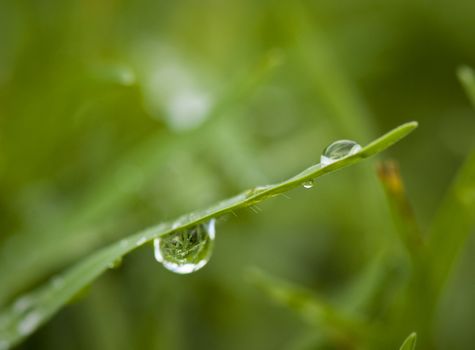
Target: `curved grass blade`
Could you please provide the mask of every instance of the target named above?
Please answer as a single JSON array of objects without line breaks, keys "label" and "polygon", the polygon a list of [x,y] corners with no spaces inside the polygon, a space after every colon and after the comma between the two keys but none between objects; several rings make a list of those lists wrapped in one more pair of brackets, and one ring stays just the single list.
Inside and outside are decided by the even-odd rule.
[{"label": "curved grass blade", "polygon": [[417,335],[416,333],[412,333],[406,339],[400,348],[400,350],[415,350],[416,341],[417,339]]},{"label": "curved grass blade", "polygon": [[468,157],[456,176],[434,219],[430,232],[429,247],[429,261],[428,266],[432,266],[433,277],[433,281],[436,293],[441,291],[465,243],[475,224],[475,150]]},{"label": "curved grass blade", "polygon": [[389,205],[401,240],[414,262],[419,258],[421,248],[423,244],[421,231],[405,189],[404,183],[401,176],[398,163],[395,161],[386,161],[380,163],[378,167],[378,176],[384,188]]},{"label": "curved grass blade", "polygon": [[[475,224],[475,150],[472,150],[462,166],[459,170],[440,207],[433,221],[430,232],[428,266],[432,266],[432,275],[435,293],[440,293],[452,269],[454,264]],[[461,66],[457,72],[458,77],[468,96],[474,108],[475,106],[475,71],[471,68],[467,66]]]},{"label": "curved grass blade", "polygon": [[267,295],[276,302],[290,309],[300,316],[306,322],[320,330],[327,336],[332,336],[338,338],[340,342],[351,344],[359,343],[361,339],[368,331],[366,323],[350,314],[343,312],[337,308],[313,293],[312,291],[305,288],[271,276],[264,272],[258,269],[251,269],[250,274],[251,281]]},{"label": "curved grass blade", "polygon": [[19,343],[49,319],[65,305],[77,293],[124,256],[132,251],[156,238],[197,224],[242,208],[248,207],[269,198],[288,191],[299,186],[304,182],[324,175],[357,163],[369,157],[377,154],[405,137],[417,127],[417,122],[409,122],[394,129],[362,148],[360,152],[337,161],[323,168],[318,164],[312,166],[291,178],[276,184],[257,187],[243,192],[206,209],[181,216],[174,222],[164,223],[151,227],[100,250],[78,263],[59,277],[54,278],[49,282],[30,293],[18,299],[0,315],[0,350],[5,350]]}]

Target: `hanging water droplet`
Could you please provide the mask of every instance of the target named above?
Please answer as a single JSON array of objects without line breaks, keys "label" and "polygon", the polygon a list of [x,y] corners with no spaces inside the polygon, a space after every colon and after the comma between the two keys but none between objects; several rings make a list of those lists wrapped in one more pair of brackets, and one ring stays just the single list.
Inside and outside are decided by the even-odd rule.
[{"label": "hanging water droplet", "polygon": [[354,141],[350,140],[339,140],[332,143],[325,148],[321,157],[320,163],[322,167],[330,164],[345,157],[355,154],[361,150],[361,146]]},{"label": "hanging water droplet", "polygon": [[308,180],[302,183],[302,185],[305,189],[309,189],[313,187],[314,185],[314,181],[315,180],[312,179]]},{"label": "hanging water droplet", "polygon": [[204,266],[209,260],[211,256],[215,237],[215,219],[212,219],[208,222],[199,224],[193,227],[178,231],[166,236],[154,240],[154,246],[155,258],[158,262],[162,263],[164,267],[173,272],[181,274],[187,274],[198,270]]},{"label": "hanging water droplet", "polygon": [[122,257],[118,257],[120,258],[117,258],[108,264],[108,268],[111,269],[115,269],[121,266],[122,262]]}]

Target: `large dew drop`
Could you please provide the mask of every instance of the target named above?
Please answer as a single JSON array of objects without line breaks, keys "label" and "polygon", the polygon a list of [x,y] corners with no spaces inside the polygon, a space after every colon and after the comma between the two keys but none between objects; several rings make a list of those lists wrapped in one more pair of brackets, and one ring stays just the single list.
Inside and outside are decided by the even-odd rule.
[{"label": "large dew drop", "polygon": [[212,219],[208,222],[199,224],[193,227],[175,232],[171,234],[154,240],[154,246],[155,258],[158,262],[162,263],[164,267],[173,272],[180,274],[187,274],[201,269],[209,260],[211,256],[215,237],[215,219]]},{"label": "large dew drop", "polygon": [[345,157],[355,154],[361,150],[361,146],[354,141],[348,140],[339,140],[332,143],[325,148],[321,157],[320,163],[322,167],[330,164]]}]

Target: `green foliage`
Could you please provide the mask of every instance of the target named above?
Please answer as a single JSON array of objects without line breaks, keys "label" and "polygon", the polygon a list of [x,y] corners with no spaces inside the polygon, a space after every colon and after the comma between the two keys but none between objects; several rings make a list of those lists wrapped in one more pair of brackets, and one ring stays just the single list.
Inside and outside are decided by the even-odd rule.
[{"label": "green foliage", "polygon": [[[196,350],[205,349],[377,350],[398,348],[409,333],[418,332],[417,350],[445,349],[472,350],[475,339],[473,316],[475,312],[474,245],[475,94],[474,1],[456,0],[449,7],[441,2],[411,1],[345,1],[167,1],[156,0],[3,2],[0,9],[0,350],[15,342],[19,349],[121,350],[138,349]],[[205,222],[212,217],[219,217],[213,256],[203,270],[186,276],[170,273],[153,259],[151,239]],[[376,163],[362,161],[361,157],[380,152],[388,140],[368,145],[364,152],[322,169],[316,165],[280,183],[319,158],[325,146],[340,138],[364,144],[410,117],[422,125],[417,134],[385,152]],[[385,136],[400,138],[413,124]],[[301,187],[316,175],[311,191]],[[257,268],[248,280],[242,276],[251,267]],[[334,172],[351,163],[351,171]]]}]

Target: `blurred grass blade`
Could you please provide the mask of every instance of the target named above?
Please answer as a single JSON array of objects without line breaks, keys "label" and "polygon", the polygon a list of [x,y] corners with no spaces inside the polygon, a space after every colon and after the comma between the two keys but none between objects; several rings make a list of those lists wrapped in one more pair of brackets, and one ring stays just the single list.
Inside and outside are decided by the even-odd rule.
[{"label": "blurred grass blade", "polygon": [[475,107],[475,74],[474,70],[470,67],[466,66],[461,66],[457,71],[457,75],[469,98],[473,106]]},{"label": "blurred grass blade", "polygon": [[363,314],[368,320],[372,320],[384,314],[388,311],[385,305],[387,305],[389,300],[399,293],[402,285],[402,275],[400,269],[398,269],[396,261],[393,261],[387,251],[383,250],[375,256],[355,278],[353,282],[346,288],[344,292],[339,298],[343,306],[344,310],[356,314]]},{"label": "blurred grass blade", "polygon": [[413,260],[419,256],[420,248],[423,242],[421,232],[405,190],[405,186],[401,177],[398,164],[394,161],[382,161],[378,167],[378,176],[383,186],[396,224],[397,230],[403,243]]},{"label": "blurred grass blade", "polygon": [[80,262],[62,275],[29,294],[20,298],[9,308],[0,315],[0,340],[8,347],[17,344],[33,332],[50,318],[73,297],[76,293],[89,284],[118,260],[130,252],[160,236],[192,226],[218,216],[251,206],[259,202],[290,190],[300,185],[304,182],[357,163],[380,152],[406,136],[417,127],[417,122],[409,122],[398,127],[387,133],[371,143],[356,154],[341,159],[323,168],[318,164],[310,167],[294,177],[276,184],[257,187],[243,192],[233,197],[220,202],[215,205],[203,210],[184,215],[173,222],[163,223],[140,232],[100,250]]},{"label": "blurred grass blade", "polygon": [[[439,209],[432,226],[431,230],[429,258],[429,264],[433,269],[433,275],[435,286],[435,293],[439,292],[446,280],[457,257],[464,246],[468,236],[475,225],[475,151],[472,151],[458,173]],[[461,66],[457,73],[460,80],[465,89],[468,96],[475,108],[475,74],[474,70],[467,66]]]},{"label": "blurred grass blade", "polygon": [[414,350],[416,345],[417,335],[416,333],[412,333],[406,339],[400,348],[400,350]]},{"label": "blurred grass blade", "polygon": [[291,27],[295,26],[299,29],[294,50],[298,60],[298,66],[305,71],[302,73],[309,77],[314,85],[315,91],[333,117],[341,132],[353,138],[360,138],[373,137],[375,130],[373,121],[366,105],[340,62],[322,28],[312,21],[310,15],[312,11],[307,4],[302,2],[293,7],[295,17]]},{"label": "blurred grass blade", "polygon": [[435,291],[439,292],[447,278],[456,259],[464,246],[468,236],[475,226],[475,150],[469,156],[465,163],[459,171],[456,177],[440,207],[433,222],[429,244],[429,259],[428,266],[432,267]]},{"label": "blurred grass blade", "polygon": [[324,329],[328,335],[334,334],[338,334],[349,341],[355,341],[358,336],[363,332],[364,326],[360,321],[352,318],[351,316],[344,314],[325,301],[319,298],[311,291],[283,280],[272,277],[258,269],[253,269],[250,274],[251,281],[262,290],[270,297],[280,304],[282,304],[301,316],[304,321],[309,323],[314,326]]}]

